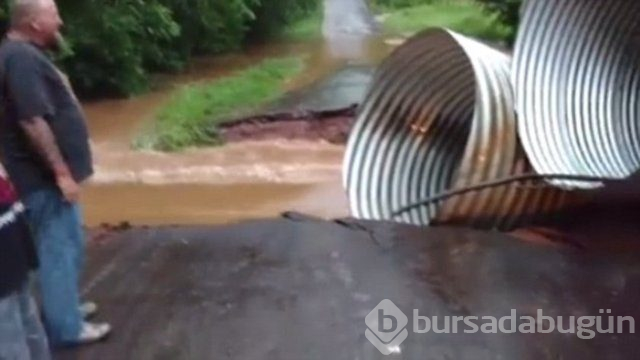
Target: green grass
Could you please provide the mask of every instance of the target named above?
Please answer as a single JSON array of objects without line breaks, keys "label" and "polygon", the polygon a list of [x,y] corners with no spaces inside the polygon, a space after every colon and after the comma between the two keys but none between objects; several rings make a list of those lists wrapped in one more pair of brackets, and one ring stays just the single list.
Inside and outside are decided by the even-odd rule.
[{"label": "green grass", "polygon": [[287,26],[282,35],[283,39],[295,41],[301,41],[319,38],[321,37],[322,21],[322,12],[319,10],[306,17]]},{"label": "green grass", "polygon": [[389,16],[385,19],[384,26],[387,33],[398,34],[414,33],[429,27],[445,27],[463,34],[490,41],[503,42],[509,35],[509,29],[498,22],[495,15],[487,13],[481,5],[472,0],[435,0],[430,4],[413,6],[405,8],[388,11]]},{"label": "green grass", "polygon": [[[510,29],[500,23],[497,19],[497,15],[488,13],[479,3],[473,0],[422,0],[425,4],[394,8],[373,3],[374,12],[388,15],[384,22],[385,33],[394,35],[414,33],[430,27],[445,27],[466,35],[486,40],[498,42],[504,42],[510,36]],[[318,10],[305,18],[287,26],[281,37],[287,40],[301,41],[320,38],[322,27],[322,11]]]},{"label": "green grass", "polygon": [[289,57],[266,60],[255,66],[229,77],[223,78],[212,83],[186,86],[179,90],[172,98],[158,113],[152,127],[134,140],[134,147],[138,149],[151,149],[165,151],[177,151],[187,147],[203,145],[218,145],[222,142],[216,130],[216,125],[273,100],[281,96],[285,82],[300,73],[303,68],[303,59],[299,57]]}]

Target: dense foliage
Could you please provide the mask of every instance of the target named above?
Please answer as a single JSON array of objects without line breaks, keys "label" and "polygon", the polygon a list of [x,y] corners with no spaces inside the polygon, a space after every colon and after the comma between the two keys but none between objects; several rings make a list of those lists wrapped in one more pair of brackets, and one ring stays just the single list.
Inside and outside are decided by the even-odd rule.
[{"label": "dense foliage", "polygon": [[[520,8],[524,0],[473,0],[483,6],[490,15],[496,15],[497,22],[493,33],[499,33],[502,40],[508,43],[512,43],[515,37],[519,20]],[[457,6],[469,1],[461,0],[372,0],[375,6],[385,9],[401,9],[407,7],[412,7],[422,5],[448,5],[455,9],[456,4]],[[469,24],[472,28],[475,24]]]},{"label": "dense foliage", "polygon": [[510,31],[509,41],[512,42],[515,38],[520,18],[520,9],[524,0],[476,0],[483,4],[488,10],[497,13],[499,16],[499,20],[505,25],[509,27]]},{"label": "dense foliage", "polygon": [[[190,56],[200,54],[215,54],[240,48],[246,42],[276,33],[289,23],[314,10],[319,0],[57,0],[66,25],[64,31],[67,42],[66,50],[57,60],[68,73],[77,90],[83,95],[127,95],[143,91],[148,86],[148,73],[155,71],[168,71],[180,69]],[[3,2],[4,8],[0,9],[1,26],[6,29],[7,15],[7,2]]]},{"label": "dense foliage", "polygon": [[135,148],[153,149],[164,151],[177,151],[190,146],[213,145],[221,144],[222,140],[218,132],[218,124],[252,112],[261,105],[277,99],[283,92],[283,84],[300,73],[304,67],[302,57],[284,57],[265,60],[261,63],[227,77],[205,84],[195,84],[183,87],[158,111],[156,122],[139,136],[134,143]]},{"label": "dense foliage", "polygon": [[406,7],[415,6],[419,5],[430,4],[434,2],[434,0],[373,0],[372,2],[374,6],[389,9],[396,9]]},{"label": "dense foliage", "polygon": [[[276,34],[289,24],[316,10],[322,0],[57,0],[66,24],[64,32],[67,40],[66,50],[58,58],[58,62],[69,74],[76,88],[83,96],[106,95],[129,95],[145,90],[148,85],[148,76],[150,72],[179,70],[192,55],[215,54],[239,49],[249,41],[258,41]],[[509,26],[508,42],[513,39],[518,20],[519,8],[522,0],[477,0],[491,12],[498,13],[500,22]],[[446,1],[455,2],[460,0],[368,0],[375,6],[390,9]],[[0,4],[0,30],[6,29],[8,9],[7,0]]]}]

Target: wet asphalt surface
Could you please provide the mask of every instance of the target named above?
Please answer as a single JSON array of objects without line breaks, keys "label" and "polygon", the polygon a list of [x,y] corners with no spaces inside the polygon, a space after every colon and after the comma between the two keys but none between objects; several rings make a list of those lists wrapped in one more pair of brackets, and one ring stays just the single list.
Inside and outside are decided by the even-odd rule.
[{"label": "wet asphalt surface", "polygon": [[380,24],[376,22],[369,8],[369,3],[365,0],[324,0],[324,10],[323,33],[326,37],[337,36],[341,36],[345,34],[356,35],[369,35],[380,31]]},{"label": "wet asphalt surface", "polygon": [[322,111],[345,108],[355,104],[359,104],[365,96],[374,75],[375,68],[371,66],[357,65],[349,65],[339,69],[334,73],[324,78],[319,80],[305,88],[287,93],[284,96],[269,107],[268,112],[281,112],[288,111],[292,112],[303,109],[307,111]]},{"label": "wet asphalt surface", "polygon": [[[105,343],[56,353],[59,359],[428,359],[634,359],[640,352],[637,334],[598,334],[593,340],[581,340],[574,334],[454,334],[413,334],[413,308],[422,316],[507,316],[513,308],[519,316],[536,315],[537,308],[552,316],[596,316],[600,309],[612,309],[612,315],[633,316],[639,320],[640,254],[635,243],[637,232],[625,231],[632,247],[596,247],[545,241],[524,241],[511,235],[454,228],[425,228],[377,222],[334,222],[311,219],[295,215],[288,218],[255,221],[219,227],[160,228],[132,229],[102,238],[90,245],[88,270],[83,288],[86,297],[101,303],[100,319],[110,321],[116,330]],[[384,356],[366,340],[364,317],[384,299],[391,299],[408,317],[409,336],[395,355]]]}]

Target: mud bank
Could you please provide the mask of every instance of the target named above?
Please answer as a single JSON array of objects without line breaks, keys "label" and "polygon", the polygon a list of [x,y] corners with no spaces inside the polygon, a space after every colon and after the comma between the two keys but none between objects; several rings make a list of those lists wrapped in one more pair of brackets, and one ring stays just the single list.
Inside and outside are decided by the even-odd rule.
[{"label": "mud bank", "polygon": [[321,140],[336,144],[343,144],[347,142],[349,133],[354,123],[357,105],[353,105],[347,108],[319,111],[306,111],[279,113],[254,116],[226,123],[217,128],[225,143],[230,143],[250,140],[255,141],[279,139],[294,140]]}]

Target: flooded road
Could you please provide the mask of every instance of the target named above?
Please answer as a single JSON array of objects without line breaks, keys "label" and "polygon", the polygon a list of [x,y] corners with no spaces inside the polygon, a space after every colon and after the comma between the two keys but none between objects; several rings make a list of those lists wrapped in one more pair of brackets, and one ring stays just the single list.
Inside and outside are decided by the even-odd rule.
[{"label": "flooded road", "polygon": [[209,224],[214,225],[276,216],[288,210],[294,210],[324,218],[344,217],[348,215],[348,205],[339,182],[329,181],[310,184],[284,184],[261,182],[221,185],[191,184],[187,185],[181,184],[153,185],[127,183],[91,186],[84,195],[84,210],[87,216],[85,220],[88,226],[94,227],[103,224],[118,224],[125,220],[133,223],[153,226],[171,224],[186,224],[190,225]]},{"label": "flooded road", "polygon": [[167,154],[155,152],[110,151],[102,148],[96,152],[96,177],[85,191],[83,204],[87,225],[96,226],[102,223],[117,223],[124,221],[144,225],[183,224],[216,224],[245,219],[275,216],[284,211],[294,209],[325,217],[347,216],[347,202],[340,183],[340,169],[344,147],[322,143],[312,143],[301,141],[270,141],[266,142],[237,143],[218,148],[188,150],[177,154]]},{"label": "flooded road", "polygon": [[340,217],[348,214],[346,197],[341,188],[341,166],[344,147],[321,142],[287,141],[271,141],[238,143],[218,148],[193,149],[178,153],[166,153],[132,150],[131,143],[136,136],[152,123],[155,114],[182,85],[213,81],[273,57],[297,55],[304,57],[307,67],[303,73],[286,85],[287,94],[282,100],[268,106],[264,110],[286,110],[338,108],[349,102],[355,102],[362,97],[374,68],[391,50],[381,36],[337,36],[303,42],[282,42],[252,47],[238,54],[195,59],[183,73],[176,75],[162,75],[155,80],[154,90],[146,94],[128,99],[104,100],[84,104],[91,132],[96,174],[84,192],[83,203],[87,226],[126,221],[139,225],[177,224],[184,225],[221,223],[249,218],[270,217],[287,210],[306,211],[322,217]]}]

